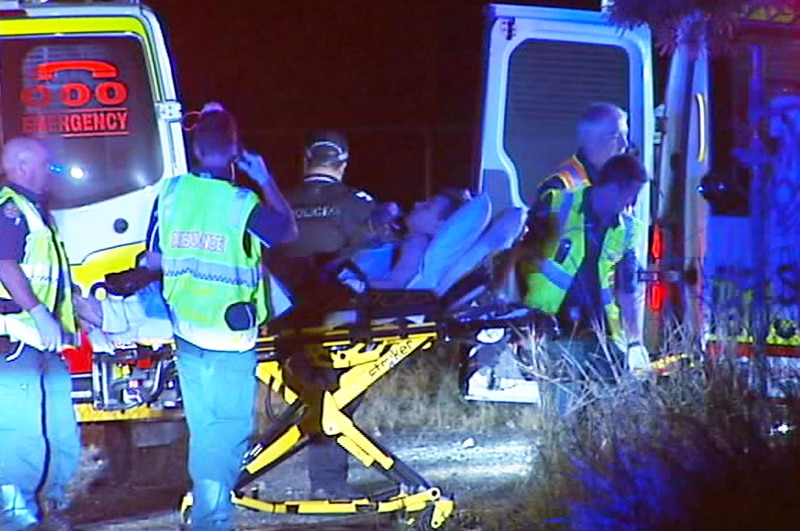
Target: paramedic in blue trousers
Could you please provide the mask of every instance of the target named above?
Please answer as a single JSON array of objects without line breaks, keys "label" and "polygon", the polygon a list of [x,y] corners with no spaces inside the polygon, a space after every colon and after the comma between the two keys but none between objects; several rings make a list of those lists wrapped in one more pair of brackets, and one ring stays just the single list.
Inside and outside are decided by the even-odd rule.
[{"label": "paramedic in blue trousers", "polygon": [[[192,172],[165,180],[153,209],[148,237],[147,266],[163,271],[163,294],[169,308],[176,338],[178,372],[189,433],[188,471],[192,482],[193,501],[190,528],[194,530],[233,530],[233,506],[230,498],[254,424],[254,405],[257,387],[255,345],[259,327],[268,320],[268,294],[261,258],[261,248],[292,240],[296,235],[296,226],[290,210],[262,158],[257,154],[240,150],[236,120],[218,104],[206,104],[192,133],[191,146],[197,163]],[[235,168],[241,170],[260,187],[262,198],[250,189],[233,185]]]},{"label": "paramedic in blue trousers", "polygon": [[[296,299],[295,325],[321,325],[328,308],[322,303],[326,300],[342,300],[344,289],[338,281],[327,277],[325,265],[335,260],[345,258],[349,252],[391,238],[391,223],[400,213],[396,203],[378,203],[366,192],[350,188],[344,182],[350,152],[347,140],[342,133],[335,131],[317,131],[309,134],[305,145],[303,182],[287,194],[287,199],[293,210],[299,233],[297,240],[278,247],[270,258],[270,269],[285,282]],[[332,439],[321,434],[313,435],[307,451],[307,463],[311,497],[317,499],[349,499],[360,497],[360,493],[348,485],[348,453]],[[312,365],[301,351],[289,358],[289,368],[306,382],[329,388],[337,381],[337,370]],[[353,413],[359,401],[353,401],[346,410],[349,414]]]},{"label": "paramedic in blue trousers", "polygon": [[[81,447],[79,431],[71,397],[72,382],[67,365],[61,354],[62,347],[74,341],[76,319],[73,311],[69,265],[64,249],[45,206],[47,191],[55,175],[51,173],[50,153],[42,143],[32,138],[19,137],[6,142],[2,154],[2,166],[7,180],[0,193],[0,530],[11,531],[30,528],[43,529],[71,529],[66,513],[65,488],[79,466]],[[37,493],[43,501],[41,508],[37,502]]]}]

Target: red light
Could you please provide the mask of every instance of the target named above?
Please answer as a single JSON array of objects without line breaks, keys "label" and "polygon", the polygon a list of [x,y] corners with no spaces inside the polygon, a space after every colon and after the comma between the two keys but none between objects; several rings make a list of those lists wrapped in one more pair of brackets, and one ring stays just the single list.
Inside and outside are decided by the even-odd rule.
[{"label": "red light", "polygon": [[658,260],[662,259],[663,253],[663,233],[661,227],[655,225],[653,233],[650,252],[653,259]]},{"label": "red light", "polygon": [[661,282],[654,282],[648,286],[648,294],[647,292],[648,305],[651,310],[655,312],[660,312],[663,308],[666,295],[666,286]]}]

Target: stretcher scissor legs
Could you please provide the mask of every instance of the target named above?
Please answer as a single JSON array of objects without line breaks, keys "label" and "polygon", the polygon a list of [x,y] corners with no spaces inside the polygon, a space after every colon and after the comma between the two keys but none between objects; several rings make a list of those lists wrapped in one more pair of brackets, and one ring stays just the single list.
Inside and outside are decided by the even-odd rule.
[{"label": "stretcher scissor legs", "polygon": [[[385,447],[362,431],[347,412],[349,405],[408,356],[432,348],[438,336],[435,324],[399,328],[385,327],[382,334],[364,341],[354,340],[348,341],[328,336],[312,347],[318,361],[341,371],[334,386],[321,389],[312,385],[305,385],[287,373],[285,365],[274,359],[262,360],[257,367],[257,377],[288,405],[260,440],[253,445],[245,457],[239,479],[232,494],[233,503],[242,507],[262,512],[280,514],[351,515],[369,513],[399,513],[413,529],[426,530],[441,529],[454,509],[454,502]],[[334,440],[364,466],[375,469],[391,481],[392,487],[383,492],[372,493],[359,499],[270,501],[261,499],[257,488],[248,488],[255,480],[295,454],[309,443],[310,437],[320,433]],[[186,495],[183,500],[181,510],[184,521],[188,521],[192,495]]]}]

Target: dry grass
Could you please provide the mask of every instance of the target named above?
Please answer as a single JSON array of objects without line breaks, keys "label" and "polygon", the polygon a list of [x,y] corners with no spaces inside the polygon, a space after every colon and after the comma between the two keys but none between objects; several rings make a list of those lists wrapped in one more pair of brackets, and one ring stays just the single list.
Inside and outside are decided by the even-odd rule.
[{"label": "dry grass", "polygon": [[[668,377],[643,382],[628,375],[617,375],[613,384],[592,384],[585,386],[574,410],[566,416],[528,406],[465,402],[458,389],[459,352],[455,345],[445,345],[436,350],[412,356],[371,389],[355,417],[366,430],[422,429],[483,431],[502,426],[513,426],[536,433],[534,472],[524,488],[487,499],[485,506],[473,505],[453,518],[451,528],[475,531],[501,531],[568,530],[572,531],[767,530],[800,530],[800,444],[793,431],[779,436],[770,428],[781,423],[793,426],[800,412],[793,407],[748,397],[739,362],[729,353],[713,362],[678,365]],[[663,333],[661,352],[688,354],[700,360],[695,333],[673,322]]]},{"label": "dry grass", "polygon": [[[475,518],[481,521],[480,531],[555,529],[575,531],[748,530],[784,530],[800,529],[800,443],[792,431],[778,435],[772,428],[779,425],[795,426],[799,411],[793,406],[748,396],[738,360],[729,355],[716,360],[685,367],[658,381],[641,381],[628,377],[618,378],[614,385],[589,385],[577,410],[563,417],[546,412],[537,453],[537,465],[524,493],[519,496],[514,507],[503,512],[476,509]],[[668,328],[662,347],[666,352],[691,352],[697,345],[689,332]]]},{"label": "dry grass", "polygon": [[[459,374],[460,352],[457,344],[443,344],[429,351],[417,353],[406,360],[368,390],[354,416],[361,429],[371,432],[414,430],[459,430],[474,434],[500,427],[507,427],[535,431],[539,426],[540,417],[536,408],[510,404],[473,402],[463,399],[459,387]],[[281,412],[281,398],[271,394],[269,399],[276,414]],[[259,425],[262,429],[271,422],[261,407],[259,413]],[[265,403],[267,390],[262,386],[258,403]]]}]

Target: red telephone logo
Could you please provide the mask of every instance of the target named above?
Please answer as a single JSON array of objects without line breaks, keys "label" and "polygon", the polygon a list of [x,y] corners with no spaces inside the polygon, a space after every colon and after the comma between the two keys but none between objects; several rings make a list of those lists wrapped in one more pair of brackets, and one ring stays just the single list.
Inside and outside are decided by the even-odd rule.
[{"label": "red telephone logo", "polygon": [[[71,60],[43,63],[37,66],[35,77],[37,81],[48,81],[53,80],[58,72],[66,70],[85,70],[90,72],[93,79],[104,79],[93,88],[81,83],[65,83],[58,92],[59,102],[66,107],[75,108],[86,106],[94,98],[99,104],[107,106],[116,106],[126,101],[128,95],[127,88],[122,82],[110,80],[117,77],[119,73],[117,67],[107,62],[94,60]],[[37,108],[46,107],[52,103],[54,98],[53,90],[46,85],[36,85],[22,89],[21,100],[25,106]]]}]

